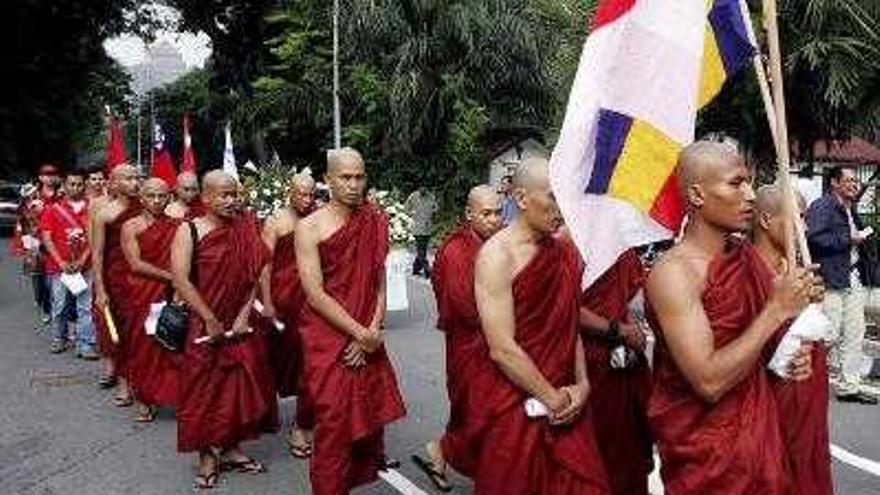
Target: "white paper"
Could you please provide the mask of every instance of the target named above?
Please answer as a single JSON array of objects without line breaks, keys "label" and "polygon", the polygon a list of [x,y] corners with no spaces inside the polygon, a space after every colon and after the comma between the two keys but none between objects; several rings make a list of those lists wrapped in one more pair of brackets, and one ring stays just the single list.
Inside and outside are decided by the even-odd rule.
[{"label": "white paper", "polygon": [[859,236],[864,239],[866,239],[871,236],[874,232],[873,228],[869,225],[868,227],[860,231],[859,232]]},{"label": "white paper", "polygon": [[40,245],[40,241],[35,237],[28,234],[26,234],[21,237],[22,246],[27,250],[31,251],[39,249]]},{"label": "white paper", "polygon": [[72,295],[77,296],[89,288],[87,282],[81,273],[78,272],[73,274],[63,273],[60,276],[60,280]]},{"label": "white paper", "polygon": [[831,328],[832,322],[822,311],[821,307],[816,304],[810,304],[792,324],[777,347],[769,363],[768,367],[779,376],[784,378],[788,376],[788,367],[795,354],[804,342],[815,342],[824,340]]},{"label": "white paper", "polygon": [[531,397],[525,401],[525,408],[527,417],[532,418],[547,416],[549,411],[547,407],[541,402],[537,398]]},{"label": "white paper", "polygon": [[150,311],[145,321],[144,326],[147,334],[152,336],[156,334],[158,321],[162,310],[168,302],[162,301],[157,303],[152,303],[150,307]]}]

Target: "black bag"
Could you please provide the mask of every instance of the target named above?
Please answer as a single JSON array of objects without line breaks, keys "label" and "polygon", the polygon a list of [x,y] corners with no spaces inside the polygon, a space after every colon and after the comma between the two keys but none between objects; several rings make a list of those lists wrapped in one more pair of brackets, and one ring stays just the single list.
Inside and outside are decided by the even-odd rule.
[{"label": "black bag", "polygon": [[[166,304],[162,309],[158,318],[156,332],[154,336],[158,343],[167,350],[173,352],[182,352],[185,346],[185,342],[189,320],[189,312],[184,302],[174,302],[169,294]],[[196,244],[198,240],[196,228],[192,222],[186,222],[188,223],[193,244],[193,249],[192,253],[194,259]],[[195,264],[193,259],[191,273],[195,268]]]}]

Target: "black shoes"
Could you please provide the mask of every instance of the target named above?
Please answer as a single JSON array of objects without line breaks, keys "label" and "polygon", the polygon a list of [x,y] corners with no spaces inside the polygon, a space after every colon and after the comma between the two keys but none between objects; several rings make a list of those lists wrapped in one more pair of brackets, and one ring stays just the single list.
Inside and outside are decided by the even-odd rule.
[{"label": "black shoes", "polygon": [[839,402],[860,404],[867,405],[877,405],[879,401],[877,397],[868,394],[863,392],[853,392],[851,393],[836,394],[836,398]]}]

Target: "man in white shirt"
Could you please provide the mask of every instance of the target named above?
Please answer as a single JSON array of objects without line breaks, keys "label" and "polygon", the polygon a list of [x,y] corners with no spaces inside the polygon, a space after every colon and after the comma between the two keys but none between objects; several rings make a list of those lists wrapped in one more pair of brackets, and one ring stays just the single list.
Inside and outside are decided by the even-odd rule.
[{"label": "man in white shirt", "polygon": [[422,185],[408,197],[405,203],[405,208],[413,220],[413,232],[416,243],[416,257],[413,264],[413,275],[423,274],[426,278],[430,278],[430,267],[427,257],[427,251],[433,228],[433,216],[437,209],[437,203],[433,192],[429,191],[426,186]]}]

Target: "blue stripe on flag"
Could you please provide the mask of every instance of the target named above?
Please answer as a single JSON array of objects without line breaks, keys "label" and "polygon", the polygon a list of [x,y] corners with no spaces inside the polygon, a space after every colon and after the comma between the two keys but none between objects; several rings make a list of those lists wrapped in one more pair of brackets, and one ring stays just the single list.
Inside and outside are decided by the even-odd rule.
[{"label": "blue stripe on flag", "polygon": [[726,73],[730,77],[736,73],[753,55],[755,50],[750,42],[745,23],[752,20],[743,20],[742,13],[738,0],[716,0],[709,14],[709,22],[712,27]]},{"label": "blue stripe on flag", "polygon": [[604,109],[600,109],[597,128],[595,160],[590,180],[585,192],[589,194],[603,194],[607,192],[610,181],[633,122],[633,118],[620,113]]}]

